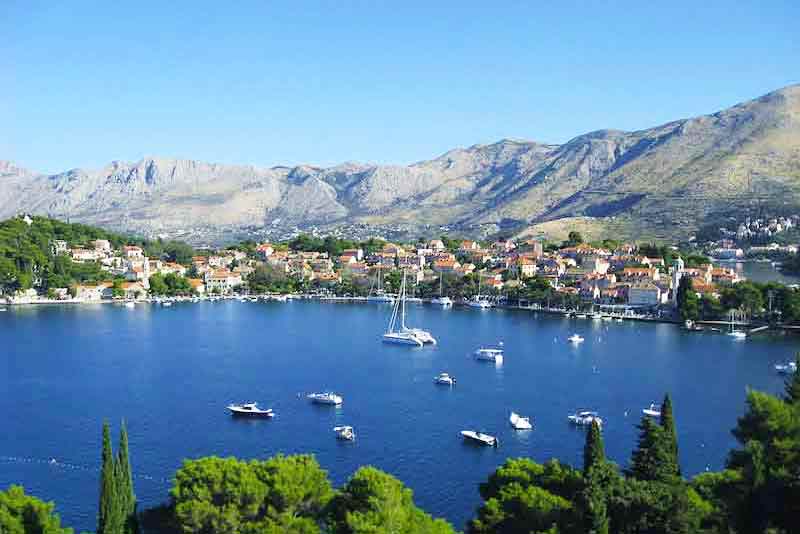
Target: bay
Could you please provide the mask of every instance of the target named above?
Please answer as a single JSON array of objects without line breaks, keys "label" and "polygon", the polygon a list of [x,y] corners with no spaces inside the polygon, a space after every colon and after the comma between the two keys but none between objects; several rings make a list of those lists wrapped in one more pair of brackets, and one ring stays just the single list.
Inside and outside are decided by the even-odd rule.
[{"label": "bay", "polygon": [[[729,432],[743,412],[747,387],[779,393],[784,383],[771,367],[792,357],[798,343],[791,336],[761,336],[738,343],[723,335],[687,333],[670,324],[576,320],[512,310],[441,309],[427,305],[409,306],[409,323],[432,331],[440,344],[422,349],[386,345],[379,342],[391,308],[373,304],[333,304],[305,301],[286,303],[246,303],[227,301],[177,304],[171,307],[98,305],[11,308],[0,316],[0,413],[0,488],[16,482],[43,499],[54,500],[64,523],[81,531],[95,528],[101,421],[109,420],[116,432],[120,418],[128,423],[137,497],[142,508],[167,500],[171,477],[184,459],[210,455],[264,458],[279,453],[314,453],[338,486],[361,465],[374,465],[393,474],[414,490],[417,505],[462,527],[479,503],[478,486],[507,457],[527,456],[543,462],[552,456],[580,467],[584,432],[567,424],[566,416],[580,409],[597,409],[605,419],[604,435],[608,456],[624,467],[635,444],[641,409],[670,391],[675,405],[683,474],[720,469],[735,441]],[[272,421],[233,420],[224,409],[229,402],[254,400],[277,411]],[[475,361],[471,353],[482,344],[505,342],[506,358],[502,366]],[[500,437],[500,448],[480,448],[464,443],[458,433],[464,429],[482,430]],[[346,399],[340,409],[310,405],[304,393],[333,389]],[[532,417],[535,430],[515,433],[507,423],[510,410]],[[340,424],[354,425],[358,437],[355,443],[337,442],[331,428]],[[454,389],[433,385],[433,377],[444,370],[459,379]],[[575,331],[587,339],[576,348],[565,341]]]}]

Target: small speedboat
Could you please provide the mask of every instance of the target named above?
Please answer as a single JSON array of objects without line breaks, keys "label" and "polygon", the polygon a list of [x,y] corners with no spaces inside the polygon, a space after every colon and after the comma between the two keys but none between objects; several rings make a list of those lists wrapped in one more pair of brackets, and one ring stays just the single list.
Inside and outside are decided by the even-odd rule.
[{"label": "small speedboat", "polygon": [[163,307],[168,307],[172,306],[173,303],[170,301],[163,301],[162,304]]},{"label": "small speedboat", "polygon": [[474,298],[468,301],[468,306],[473,308],[484,309],[488,309],[492,307],[491,302],[485,298],[476,295]]},{"label": "small speedboat", "polygon": [[741,340],[746,339],[747,335],[744,331],[733,330],[729,332],[728,331],[727,335],[732,338],[736,340]]},{"label": "small speedboat", "polygon": [[446,296],[441,296],[443,297],[436,297],[430,300],[431,304],[439,305],[444,307],[448,307],[453,305],[453,300]]},{"label": "small speedboat", "polygon": [[569,342],[576,345],[581,343],[584,342],[584,338],[576,333],[567,338]]},{"label": "small speedboat", "polygon": [[661,417],[661,412],[659,408],[656,404],[653,403],[652,402],[648,408],[642,410],[643,414],[644,414],[651,417]]},{"label": "small speedboat", "polygon": [[798,368],[796,362],[789,362],[785,364],[776,364],[774,367],[776,371],[780,374],[793,374],[797,372]]},{"label": "small speedboat", "polygon": [[598,313],[593,313],[591,317],[594,320],[602,320],[603,318],[602,314]]},{"label": "small speedboat", "polygon": [[504,355],[503,343],[500,341],[496,347],[482,347],[476,350],[474,354],[477,360],[490,361],[497,363],[502,363]]},{"label": "small speedboat", "polygon": [[528,417],[523,417],[519,415],[512,411],[509,418],[510,425],[516,430],[528,430],[532,429],[532,425]]},{"label": "small speedboat", "polygon": [[343,398],[340,396],[332,392],[325,392],[321,393],[311,393],[305,397],[314,403],[318,404],[335,405],[339,405],[343,403]]},{"label": "small speedboat", "polygon": [[337,439],[342,440],[350,441],[354,441],[356,437],[355,433],[352,426],[338,426],[333,428],[333,431],[336,433]]},{"label": "small speedboat", "polygon": [[587,314],[583,313],[578,313],[573,316],[577,319],[585,319],[587,318]]},{"label": "small speedboat", "polygon": [[227,408],[233,416],[260,417],[265,417],[270,418],[274,417],[274,413],[272,409],[260,409],[255,401],[250,403],[234,404],[227,405]]},{"label": "small speedboat", "polygon": [[591,411],[581,411],[574,414],[568,416],[568,420],[572,423],[576,425],[582,426],[586,426],[591,425],[594,421],[601,427],[603,423],[597,412]]},{"label": "small speedboat", "polygon": [[478,443],[482,445],[490,446],[495,447],[499,446],[499,440],[495,437],[481,432],[469,430],[464,430],[460,432],[462,437],[466,440]]},{"label": "small speedboat", "polygon": [[442,372],[438,376],[433,379],[436,384],[452,386],[455,385],[456,381],[455,377],[451,376],[447,373]]},{"label": "small speedboat", "polygon": [[125,307],[130,309],[135,308],[135,303],[131,301],[128,301],[124,303],[124,305]]}]

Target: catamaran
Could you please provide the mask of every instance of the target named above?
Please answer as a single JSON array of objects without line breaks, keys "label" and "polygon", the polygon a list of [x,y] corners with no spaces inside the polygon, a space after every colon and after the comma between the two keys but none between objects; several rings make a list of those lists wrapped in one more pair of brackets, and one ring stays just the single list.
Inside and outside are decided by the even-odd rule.
[{"label": "catamaran", "polygon": [[439,296],[431,299],[431,303],[445,307],[453,306],[453,301],[448,297],[443,295],[443,273],[440,273],[440,285]]},{"label": "catamaran", "polygon": [[420,329],[408,328],[405,324],[405,289],[406,287],[405,276],[403,276],[399,298],[394,304],[389,324],[386,331],[383,336],[383,342],[390,343],[408,345],[422,347],[426,342],[435,343],[435,339],[427,332]]}]

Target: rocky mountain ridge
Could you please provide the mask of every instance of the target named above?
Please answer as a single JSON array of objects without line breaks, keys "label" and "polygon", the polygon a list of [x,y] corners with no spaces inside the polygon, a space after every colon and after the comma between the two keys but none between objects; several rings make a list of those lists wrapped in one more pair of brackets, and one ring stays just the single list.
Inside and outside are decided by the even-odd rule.
[{"label": "rocky mountain ridge", "polygon": [[0,220],[23,211],[152,235],[161,233],[192,238],[192,229],[206,228],[203,240],[218,240],[241,231],[257,232],[261,229],[278,232],[312,228],[330,229],[353,224],[423,233],[444,226],[464,233],[535,232],[538,225],[580,218],[607,230],[674,235],[689,234],[711,216],[759,198],[779,197],[781,203],[797,204],[800,187],[800,85],[794,85],[713,114],[675,121],[637,132],[603,130],[581,135],[562,145],[505,139],[496,143],[452,150],[434,159],[403,166],[348,163],[326,168],[308,165],[266,168],[206,163],[201,161],[148,157],[134,163],[114,161],[100,169],[75,169],[49,176],[19,168],[10,162],[0,162]]}]

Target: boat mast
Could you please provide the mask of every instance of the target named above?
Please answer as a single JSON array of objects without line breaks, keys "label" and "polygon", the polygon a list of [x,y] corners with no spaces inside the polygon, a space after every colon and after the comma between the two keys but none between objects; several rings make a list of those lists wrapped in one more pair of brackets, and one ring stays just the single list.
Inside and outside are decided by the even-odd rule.
[{"label": "boat mast", "polygon": [[406,285],[405,270],[403,270],[403,276],[401,286],[400,304],[401,314],[401,330],[406,330],[405,321],[405,299]]}]

